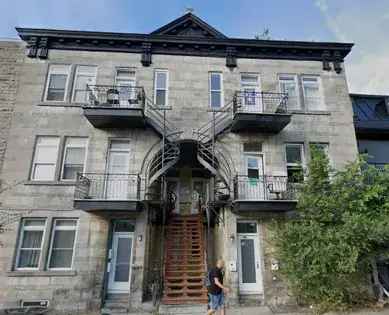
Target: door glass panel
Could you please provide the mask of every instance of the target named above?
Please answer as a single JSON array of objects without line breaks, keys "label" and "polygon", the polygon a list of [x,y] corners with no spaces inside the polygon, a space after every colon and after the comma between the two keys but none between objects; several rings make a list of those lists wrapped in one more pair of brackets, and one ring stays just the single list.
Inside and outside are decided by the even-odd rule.
[{"label": "door glass panel", "polygon": [[132,240],[133,239],[125,237],[127,238],[120,238],[118,239],[117,248],[116,263],[115,268],[115,276],[114,281],[117,282],[128,282],[129,280],[131,253]]},{"label": "door glass panel", "polygon": [[242,283],[256,283],[255,249],[254,239],[242,239],[241,242],[241,257],[242,279]]},{"label": "door glass panel", "polygon": [[237,233],[257,233],[257,224],[253,222],[246,223],[244,222],[238,222],[237,227]]},{"label": "door glass panel", "polygon": [[130,221],[122,220],[124,221],[116,221],[115,224],[114,231],[117,232],[134,232],[135,230],[135,225]]}]

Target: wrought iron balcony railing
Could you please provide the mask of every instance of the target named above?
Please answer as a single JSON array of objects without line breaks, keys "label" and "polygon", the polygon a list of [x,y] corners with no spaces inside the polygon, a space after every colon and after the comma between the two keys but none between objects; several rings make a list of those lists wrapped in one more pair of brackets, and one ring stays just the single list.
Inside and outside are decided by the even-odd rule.
[{"label": "wrought iron balcony railing", "polygon": [[86,103],[85,101],[87,107],[122,108],[124,109],[129,108],[144,108],[145,104],[145,93],[143,87],[132,86],[114,85],[88,85],[86,92]]},{"label": "wrought iron balcony railing", "polygon": [[252,178],[245,175],[237,175],[234,180],[234,200],[255,201],[286,200],[297,200],[297,184],[288,182],[287,176],[261,176],[258,178]]},{"label": "wrought iron balcony railing", "polygon": [[235,93],[233,111],[234,114],[238,112],[243,113],[259,113],[278,114],[287,113],[288,109],[287,107],[288,99],[288,95],[284,93],[261,92],[251,91],[238,91]]},{"label": "wrought iron balcony railing", "polygon": [[85,173],[83,174],[79,173],[77,177],[77,182],[76,182],[74,199],[108,200],[140,200],[141,180],[139,174],[121,174],[99,173]]}]

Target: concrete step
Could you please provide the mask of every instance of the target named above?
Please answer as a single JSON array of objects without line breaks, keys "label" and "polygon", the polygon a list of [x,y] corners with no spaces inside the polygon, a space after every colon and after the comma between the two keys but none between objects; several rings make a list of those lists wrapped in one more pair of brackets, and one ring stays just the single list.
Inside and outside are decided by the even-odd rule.
[{"label": "concrete step", "polygon": [[207,312],[207,305],[200,305],[196,304],[198,305],[160,305],[159,310],[159,314],[162,315],[174,315],[178,314],[189,315],[205,315]]}]

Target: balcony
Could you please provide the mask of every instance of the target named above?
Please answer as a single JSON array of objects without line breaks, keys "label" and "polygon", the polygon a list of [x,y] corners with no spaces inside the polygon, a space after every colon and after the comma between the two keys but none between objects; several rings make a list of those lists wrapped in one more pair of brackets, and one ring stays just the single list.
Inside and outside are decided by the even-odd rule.
[{"label": "balcony", "polygon": [[237,175],[234,180],[234,211],[241,213],[286,213],[295,210],[297,202],[297,194],[296,183],[289,183],[287,176],[261,176],[258,178],[250,178],[245,175]]},{"label": "balcony", "polygon": [[286,94],[280,93],[238,91],[235,95],[233,109],[233,119],[231,129],[232,132],[248,131],[274,134],[278,133],[286,127],[291,122],[291,114],[288,114],[287,107],[288,98]]},{"label": "balcony", "polygon": [[142,87],[123,86],[113,85],[94,85],[92,86],[87,86],[86,95],[86,101],[83,106],[84,115],[93,126],[97,128],[118,128],[122,127],[129,128],[141,128],[145,126],[144,110],[145,104],[145,94]]},{"label": "balcony", "polygon": [[140,201],[140,194],[141,180],[138,174],[120,174],[98,173],[86,173],[84,174],[78,174],[77,180],[75,188],[74,203],[74,208],[89,211],[123,211],[134,212],[142,210],[142,205]]}]

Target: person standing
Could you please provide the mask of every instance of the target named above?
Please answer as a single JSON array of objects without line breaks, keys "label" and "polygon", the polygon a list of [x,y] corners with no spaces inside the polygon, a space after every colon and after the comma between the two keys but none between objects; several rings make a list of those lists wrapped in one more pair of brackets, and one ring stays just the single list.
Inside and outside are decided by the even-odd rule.
[{"label": "person standing", "polygon": [[215,314],[220,309],[220,315],[225,315],[225,305],[224,307],[225,295],[229,292],[229,288],[223,285],[223,272],[225,264],[223,260],[219,259],[217,262],[216,267],[211,269],[208,275],[209,277],[210,286],[208,288],[209,293],[210,305],[207,315]]}]

